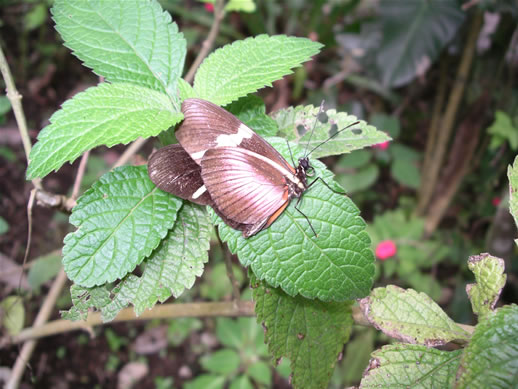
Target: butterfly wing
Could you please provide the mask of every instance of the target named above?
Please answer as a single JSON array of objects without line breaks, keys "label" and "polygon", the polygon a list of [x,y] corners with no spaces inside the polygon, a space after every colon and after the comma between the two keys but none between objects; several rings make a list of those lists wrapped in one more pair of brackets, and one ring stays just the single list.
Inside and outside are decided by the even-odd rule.
[{"label": "butterfly wing", "polygon": [[207,151],[201,162],[201,174],[203,181],[217,208],[225,217],[241,224],[249,225],[248,231],[258,231],[269,224],[270,217],[289,202],[289,192],[282,169],[275,168],[274,163],[263,156],[245,149],[234,147],[221,147]]},{"label": "butterfly wing", "polygon": [[206,152],[213,149],[223,147],[240,147],[257,153],[273,161],[294,173],[294,168],[269,144],[252,130],[233,115],[222,108],[210,102],[199,99],[185,99],[182,104],[182,111],[184,115],[184,121],[175,134],[178,141],[196,163],[200,164]]},{"label": "butterfly wing", "polygon": [[178,197],[203,205],[211,205],[212,201],[201,177],[201,168],[179,144],[172,144],[161,148],[153,153],[150,158],[148,164],[148,173],[150,178],[155,185],[161,189]]}]

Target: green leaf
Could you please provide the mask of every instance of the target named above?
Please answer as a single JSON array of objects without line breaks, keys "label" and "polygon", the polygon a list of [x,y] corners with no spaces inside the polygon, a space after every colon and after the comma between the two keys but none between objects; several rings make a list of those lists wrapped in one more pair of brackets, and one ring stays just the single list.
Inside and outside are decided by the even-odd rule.
[{"label": "green leaf", "polygon": [[[219,263],[209,269],[209,271],[205,273],[203,281],[200,285],[200,296],[203,298],[214,301],[220,301],[227,296],[231,296],[232,292],[232,286],[227,276],[226,265],[223,263]],[[233,272],[237,282],[241,285],[244,280],[244,275],[241,266],[232,264]]]},{"label": "green leaf", "polygon": [[367,165],[372,158],[372,153],[366,150],[358,150],[352,153],[341,156],[336,165],[337,168],[354,169]]},{"label": "green leaf", "polygon": [[62,266],[61,259],[61,254],[52,253],[47,255],[40,257],[34,260],[32,265],[28,273],[28,282],[33,290],[39,289],[41,285],[50,280],[58,273]]},{"label": "green leaf", "polygon": [[339,355],[348,339],[352,328],[351,301],[341,302],[324,303],[317,300],[309,300],[299,296],[292,298],[277,288],[272,288],[252,276],[251,281],[256,308],[257,320],[262,323],[265,329],[265,339],[270,353],[275,360],[284,357],[290,358],[293,374],[292,383],[295,388],[326,388],[330,379]]},{"label": "green leaf", "polygon": [[53,114],[50,120],[51,124],[46,127],[39,133],[37,142],[31,152],[27,178],[43,177],[53,170],[57,170],[67,161],[73,161],[84,152],[100,145],[112,146],[121,143],[126,144],[140,136],[145,138],[158,135],[162,131],[179,122],[183,117],[181,113],[175,111],[169,99],[163,94],[144,87],[121,83],[115,84],[102,83],[83,92],[78,94],[63,104],[62,109]]},{"label": "green leaf", "polygon": [[[317,298],[324,301],[340,301],[366,296],[371,288],[374,274],[374,257],[370,247],[370,240],[365,231],[365,224],[353,202],[345,195],[334,193],[322,183],[317,183],[305,192],[298,207],[309,219],[318,235],[315,237],[305,217],[295,209],[296,201],[293,201],[271,226],[252,237],[245,239],[240,232],[225,225],[218,217],[215,221],[219,224],[220,238],[227,243],[230,250],[237,254],[242,265],[251,268],[255,275],[275,287],[279,286],[288,294],[292,296],[299,294],[308,298]],[[315,177],[320,177],[336,190],[341,190],[337,184],[332,181],[332,173],[326,170],[323,164],[315,160],[311,164],[315,169]],[[286,158],[290,158],[285,140],[270,137],[270,143]],[[292,147],[295,159],[301,156],[303,151]]]},{"label": "green leaf", "polygon": [[235,350],[227,349],[222,349],[211,354],[203,356],[200,360],[200,363],[202,367],[212,373],[228,375],[234,372],[239,368],[240,362],[240,357]]},{"label": "green leaf", "polygon": [[42,3],[38,4],[35,4],[30,11],[26,13],[24,17],[24,21],[25,29],[29,31],[33,30],[39,27],[47,21],[47,6]]},{"label": "green leaf", "polygon": [[487,130],[489,134],[493,135],[491,142],[490,149],[495,149],[500,146],[506,141],[509,142],[510,148],[514,150],[518,149],[518,128],[514,126],[511,117],[506,113],[502,111],[497,110],[495,114],[495,119],[493,123]]},{"label": "green leaf", "polygon": [[408,343],[436,346],[444,344],[456,339],[468,340],[469,334],[452,321],[436,303],[423,293],[419,293],[411,289],[405,290],[394,285],[390,285],[386,287],[374,289],[369,296],[360,301],[361,308],[366,318],[374,327],[382,331],[389,336]]},{"label": "green leaf", "polygon": [[70,288],[70,292],[73,305],[68,311],[61,311],[62,318],[66,320],[76,321],[81,320],[83,321],[87,319],[89,309],[93,308],[99,310],[100,310],[111,302],[110,293],[105,286],[101,286],[89,288],[86,288],[76,284],[73,284]]},{"label": "green leaf", "polygon": [[246,373],[252,378],[259,383],[263,384],[267,386],[271,386],[272,382],[272,374],[271,369],[269,365],[262,361],[257,361],[247,367]]},{"label": "green leaf", "polygon": [[225,381],[225,377],[220,375],[213,375],[205,374],[199,376],[193,380],[185,382],[184,387],[186,389],[223,389]]},{"label": "green leaf", "polygon": [[11,110],[11,105],[9,99],[8,100],[7,96],[0,96],[0,115],[4,115]]},{"label": "green leaf", "polygon": [[2,217],[0,215],[0,235],[5,234],[9,229],[9,225],[6,220]]},{"label": "green leaf", "polygon": [[381,113],[373,113],[369,118],[369,123],[379,130],[387,133],[391,138],[396,139],[399,137],[400,131],[400,122],[397,116],[391,116]]},{"label": "green leaf", "polygon": [[234,379],[229,387],[229,389],[254,389],[254,387],[247,376],[245,375],[240,375]]},{"label": "green leaf", "polygon": [[[516,225],[518,226],[518,166],[518,156],[516,156],[512,166],[508,166],[508,170],[507,173],[509,181],[510,198],[509,200],[510,212],[514,219]],[[518,238],[514,241],[518,244]]]},{"label": "green leaf", "polygon": [[372,354],[372,358],[361,382],[361,388],[367,389],[382,388],[407,389],[452,388],[454,383],[456,371],[462,354],[462,349],[449,352],[426,347],[421,345],[399,344],[385,346]]},{"label": "green leaf", "polygon": [[341,363],[339,369],[343,371],[343,383],[347,386],[355,382],[359,382],[362,378],[362,374],[370,359],[370,355],[374,348],[375,334],[375,330],[371,328],[359,333],[355,330],[354,338],[348,342],[344,359]]},{"label": "green leaf", "polygon": [[260,35],[255,37],[235,42],[231,45],[227,45],[217,50],[206,58],[197,71],[194,82],[194,89],[198,97],[222,106],[266,86],[271,86],[273,82],[291,73],[291,69],[300,65],[318,53],[322,45],[305,38],[291,37],[280,35],[274,36]]},{"label": "green leaf", "polygon": [[258,134],[263,137],[271,136],[275,136],[278,130],[276,122],[269,116],[265,112],[266,110],[264,102],[258,96],[252,95],[243,97],[226,107],[226,109],[237,117],[245,124],[254,130]]},{"label": "green leaf", "polygon": [[315,158],[348,153],[369,146],[391,140],[388,135],[363,121],[345,130],[331,139],[328,138],[338,131],[357,121],[357,117],[349,114],[331,109],[319,114],[320,108],[310,105],[304,106],[291,107],[277,111],[272,115],[279,127],[279,132],[288,139],[296,142],[304,147],[309,151],[318,146],[311,155]]},{"label": "green leaf", "polygon": [[420,172],[416,164],[411,162],[406,161],[402,159],[395,159],[391,166],[391,174],[394,179],[402,185],[406,186],[413,189],[418,189],[420,185]]},{"label": "green leaf", "polygon": [[383,0],[378,14],[382,17],[382,34],[383,40],[380,48],[376,49],[376,63],[384,86],[398,87],[408,83],[418,75],[423,74],[436,59],[443,49],[455,35],[465,18],[465,14],[456,0],[429,1],[423,0],[408,1],[404,0]]},{"label": "green leaf", "polygon": [[256,6],[253,0],[229,0],[229,1],[225,6],[225,11],[229,12],[232,11],[237,11],[250,13],[255,11],[256,10]]},{"label": "green leaf", "polygon": [[216,334],[218,339],[224,346],[237,349],[241,349],[243,345],[243,341],[242,334],[240,330],[238,322],[235,320],[222,318],[217,320],[216,327]]},{"label": "green leaf", "polygon": [[8,296],[0,302],[0,322],[1,326],[6,330],[9,335],[13,336],[19,333],[23,329],[24,325],[25,315],[25,311],[23,303],[23,299],[19,296]]},{"label": "green leaf", "polygon": [[[103,76],[110,82],[126,82],[149,88],[167,94],[172,101],[177,101],[177,82],[183,70],[186,51],[186,42],[175,23],[171,21],[171,15],[163,10],[157,1],[135,0],[131,1],[75,0],[56,0],[52,9],[53,17],[56,23],[56,27],[66,44],[83,63],[97,74]],[[146,102],[146,98],[142,98],[141,103]]]},{"label": "green leaf", "polygon": [[173,228],[148,258],[144,262],[144,271],[140,277],[131,274],[125,277],[112,292],[115,296],[111,303],[102,308],[103,321],[113,320],[118,312],[130,304],[134,304],[136,316],[141,315],[145,309],[151,309],[158,301],[164,302],[172,295],[177,298],[182,294],[185,289],[190,289],[193,285],[197,276],[202,276],[204,264],[207,260],[212,227],[205,208],[191,203],[185,203],[179,212]]},{"label": "green leaf", "polygon": [[192,86],[188,83],[182,78],[181,77],[178,81],[178,87],[180,100],[182,101],[188,98],[190,98],[197,97]]},{"label": "green leaf", "polygon": [[156,188],[148,176],[146,166],[132,167],[124,166],[106,174],[83,195],[79,198],[70,218],[70,222],[77,227],[76,231],[67,235],[64,240],[63,263],[68,276],[76,283],[88,287],[114,281],[134,270],[136,266],[156,248],[173,225],[182,201]]},{"label": "green leaf", "polygon": [[475,276],[476,283],[466,285],[466,291],[472,304],[473,312],[478,315],[482,316],[486,315],[493,311],[503,288],[506,282],[506,275],[504,274],[505,264],[503,260],[486,253],[469,257],[468,266]]},{"label": "green leaf", "polygon": [[503,388],[515,388],[517,384],[518,370],[518,305],[505,306],[488,315],[476,326],[471,340],[464,352],[461,362],[457,384],[456,388]]},{"label": "green leaf", "polygon": [[353,173],[349,173],[341,174],[337,176],[336,180],[346,191],[349,194],[355,193],[366,189],[373,185],[376,181],[379,176],[379,167],[375,164],[371,163],[357,170]]}]

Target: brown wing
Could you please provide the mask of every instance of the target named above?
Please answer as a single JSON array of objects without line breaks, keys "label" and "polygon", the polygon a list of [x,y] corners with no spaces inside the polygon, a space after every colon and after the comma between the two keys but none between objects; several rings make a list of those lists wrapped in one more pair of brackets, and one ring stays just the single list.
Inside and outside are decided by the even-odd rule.
[{"label": "brown wing", "polygon": [[184,199],[203,205],[212,204],[212,201],[201,177],[201,168],[179,144],[164,146],[152,154],[148,163],[148,173],[152,181],[156,186],[165,191]]},{"label": "brown wing", "polygon": [[216,207],[225,217],[239,223],[263,226],[272,215],[288,201],[288,191],[282,167],[278,168],[275,163],[260,155],[245,149],[233,147],[223,147],[208,150],[201,162],[201,175],[207,189]]},{"label": "brown wing", "polygon": [[293,172],[294,168],[269,144],[252,130],[233,115],[222,108],[210,102],[199,99],[185,99],[182,104],[182,111],[184,115],[184,121],[175,134],[180,144],[199,165],[203,157],[208,150],[221,147],[239,147],[252,151],[272,160]]}]

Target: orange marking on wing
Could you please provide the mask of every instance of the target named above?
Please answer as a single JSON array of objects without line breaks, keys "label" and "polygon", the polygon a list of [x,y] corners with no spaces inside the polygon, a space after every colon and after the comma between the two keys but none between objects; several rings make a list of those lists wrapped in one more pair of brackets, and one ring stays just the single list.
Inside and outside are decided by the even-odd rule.
[{"label": "orange marking on wing", "polygon": [[280,215],[282,213],[289,203],[289,202],[287,199],[286,201],[275,213],[271,215],[266,224],[264,228],[266,228],[270,226]]}]

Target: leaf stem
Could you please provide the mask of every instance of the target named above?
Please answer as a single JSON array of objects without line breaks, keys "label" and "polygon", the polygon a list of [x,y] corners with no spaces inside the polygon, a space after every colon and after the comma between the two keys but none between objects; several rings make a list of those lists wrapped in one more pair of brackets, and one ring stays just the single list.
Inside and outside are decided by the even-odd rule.
[{"label": "leaf stem", "polygon": [[188,83],[192,83],[196,71],[202,62],[209,53],[219,32],[220,24],[224,17],[224,0],[216,0],[214,8],[214,19],[211,28],[207,37],[202,43],[202,47],[200,51],[191,66],[188,72],[184,78]]}]

